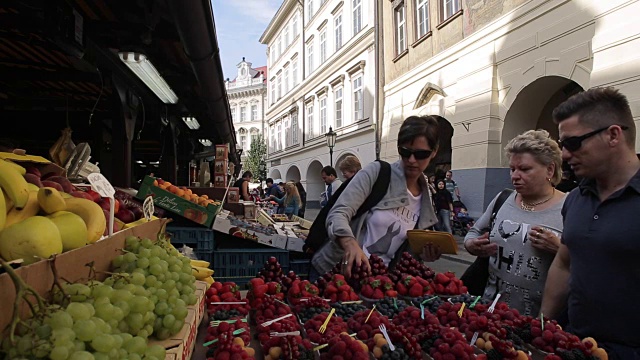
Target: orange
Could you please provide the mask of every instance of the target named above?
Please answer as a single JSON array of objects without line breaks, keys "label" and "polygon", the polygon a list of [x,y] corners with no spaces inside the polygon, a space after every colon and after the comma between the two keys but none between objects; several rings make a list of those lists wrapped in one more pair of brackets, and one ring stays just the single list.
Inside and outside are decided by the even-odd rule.
[{"label": "orange", "polygon": [[185,191],[179,188],[177,188],[175,194],[178,196],[182,197],[185,193]]}]

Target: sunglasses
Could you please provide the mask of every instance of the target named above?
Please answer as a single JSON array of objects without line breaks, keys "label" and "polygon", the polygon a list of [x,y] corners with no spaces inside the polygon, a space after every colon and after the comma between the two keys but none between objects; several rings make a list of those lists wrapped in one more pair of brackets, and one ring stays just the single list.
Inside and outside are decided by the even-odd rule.
[{"label": "sunglasses", "polygon": [[[563,140],[558,141],[561,150],[566,148],[569,151],[573,152],[578,150],[581,146],[583,141],[600,133],[604,131],[609,129],[609,128],[614,125],[611,125],[601,128],[580,136],[575,136],[569,137]],[[626,130],[629,128],[626,126],[620,126],[621,130]]]},{"label": "sunglasses", "polygon": [[398,147],[398,152],[402,158],[410,158],[412,154],[416,160],[423,160],[429,158],[433,152],[432,150],[415,150],[409,149],[405,147]]}]

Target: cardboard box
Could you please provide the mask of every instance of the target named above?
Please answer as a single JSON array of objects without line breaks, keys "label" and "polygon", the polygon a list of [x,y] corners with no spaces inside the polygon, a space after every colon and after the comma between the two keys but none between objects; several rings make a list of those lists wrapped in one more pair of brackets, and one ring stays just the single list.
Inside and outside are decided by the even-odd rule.
[{"label": "cardboard box", "polygon": [[[56,267],[59,278],[63,278],[72,282],[87,278],[89,274],[89,269],[86,264],[93,262],[94,269],[98,272],[98,279],[103,280],[107,275],[100,272],[110,271],[111,260],[121,253],[120,251],[125,245],[126,236],[137,236],[145,238],[156,239],[159,231],[167,220],[161,219],[121,231],[96,243],[58,255],[54,260],[45,260],[16,269],[16,273],[40,295],[47,297],[53,285],[54,278],[50,263],[55,260]],[[13,314],[12,307],[16,299],[15,286],[7,273],[0,275],[0,308],[4,309],[0,313],[0,329],[4,329],[10,322]],[[27,306],[22,302],[20,309],[21,317],[29,314]]]},{"label": "cardboard box", "polygon": [[240,193],[239,188],[235,187],[230,187],[228,190],[227,196],[227,200],[225,200],[229,203],[239,203],[240,197]]},{"label": "cardboard box", "polygon": [[210,228],[214,220],[221,207],[209,203],[206,208],[187,200],[159,187],[153,185],[154,177],[146,176],[143,181],[137,194],[136,198],[142,201],[148,196],[152,196],[155,206],[160,207],[170,212],[181,216],[196,223]]},{"label": "cardboard box", "polygon": [[174,335],[169,339],[159,341],[150,339],[148,343],[150,345],[158,345],[163,346],[166,350],[166,355],[165,359],[186,360],[191,359],[196,341],[198,327],[200,322],[197,318],[195,308],[191,306],[188,309],[188,313],[181,331]]},{"label": "cardboard box", "polygon": [[213,181],[215,189],[216,188],[226,188],[227,184],[226,183],[226,174],[216,174],[218,173],[214,174],[214,181]]},{"label": "cardboard box", "polygon": [[0,152],[0,159],[9,160],[18,164],[24,167],[31,166],[38,168],[42,175],[50,174],[51,173],[55,175],[66,175],[66,170],[58,165],[53,163],[44,157],[32,155],[23,155],[7,152]]},{"label": "cardboard box", "polygon": [[227,165],[227,160],[220,160],[216,159],[214,163],[214,174],[226,175],[228,170]]}]

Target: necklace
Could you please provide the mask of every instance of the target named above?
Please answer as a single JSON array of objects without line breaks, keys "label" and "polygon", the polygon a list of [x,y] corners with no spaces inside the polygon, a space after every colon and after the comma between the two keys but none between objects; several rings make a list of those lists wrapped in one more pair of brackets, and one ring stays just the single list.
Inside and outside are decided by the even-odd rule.
[{"label": "necklace", "polygon": [[552,199],[555,193],[555,189],[554,187],[551,196],[541,201],[533,203],[526,203],[522,197],[521,198],[521,209],[525,211],[531,212],[535,211],[535,206],[537,206],[545,203]]}]

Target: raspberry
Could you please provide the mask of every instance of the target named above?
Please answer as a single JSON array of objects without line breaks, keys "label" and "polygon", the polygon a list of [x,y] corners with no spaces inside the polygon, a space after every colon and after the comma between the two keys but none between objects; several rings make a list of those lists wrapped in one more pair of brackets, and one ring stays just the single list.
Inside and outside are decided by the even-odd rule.
[{"label": "raspberry", "polygon": [[544,330],[542,333],[542,337],[545,342],[549,343],[553,341],[554,339],[554,334],[549,330]]}]

